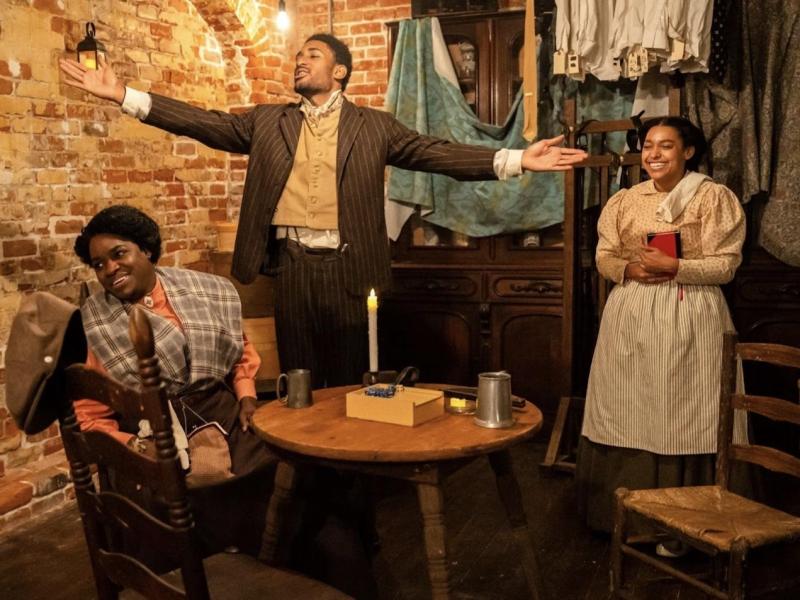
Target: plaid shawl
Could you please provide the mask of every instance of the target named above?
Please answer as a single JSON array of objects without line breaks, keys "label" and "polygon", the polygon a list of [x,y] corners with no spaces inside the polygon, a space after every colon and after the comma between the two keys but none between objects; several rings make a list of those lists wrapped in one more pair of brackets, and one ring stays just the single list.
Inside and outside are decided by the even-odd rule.
[{"label": "plaid shawl", "polygon": [[[157,268],[156,270],[170,304],[183,326],[183,330],[176,327],[166,319],[152,312],[148,314],[154,333],[156,351],[162,372],[162,378],[170,395],[182,395],[210,388],[225,379],[243,352],[240,299],[233,285],[224,278],[191,270],[175,268]],[[89,347],[113,377],[126,385],[138,387],[141,382],[138,372],[136,354],[128,335],[128,316],[133,304],[118,299],[104,290],[89,297],[81,308],[82,317]]]}]

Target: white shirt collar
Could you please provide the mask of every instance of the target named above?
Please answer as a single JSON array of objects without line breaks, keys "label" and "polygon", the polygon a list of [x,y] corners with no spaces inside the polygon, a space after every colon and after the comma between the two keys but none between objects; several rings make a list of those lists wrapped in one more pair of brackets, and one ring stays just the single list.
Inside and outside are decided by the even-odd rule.
[{"label": "white shirt collar", "polygon": [[710,179],[707,175],[692,171],[687,171],[684,176],[678,183],[664,198],[656,210],[656,220],[664,222],[671,223],[678,218],[688,204],[694,197],[702,183]]}]

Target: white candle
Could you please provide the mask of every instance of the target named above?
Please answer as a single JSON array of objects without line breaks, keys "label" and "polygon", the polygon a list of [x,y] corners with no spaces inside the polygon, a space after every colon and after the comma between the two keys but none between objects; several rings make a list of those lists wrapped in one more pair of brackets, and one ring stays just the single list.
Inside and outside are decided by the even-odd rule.
[{"label": "white candle", "polygon": [[373,288],[367,299],[368,321],[369,360],[369,368],[370,372],[378,372],[378,352],[377,321],[378,299]]}]

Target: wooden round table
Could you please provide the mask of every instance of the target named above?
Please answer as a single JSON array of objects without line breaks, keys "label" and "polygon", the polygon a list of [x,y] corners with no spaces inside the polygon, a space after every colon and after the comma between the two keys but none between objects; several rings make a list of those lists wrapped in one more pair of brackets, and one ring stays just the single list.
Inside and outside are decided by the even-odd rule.
[{"label": "wooden round table", "polygon": [[[310,463],[406,480],[416,485],[424,524],[424,533],[433,598],[449,598],[450,588],[448,577],[443,512],[442,480],[444,476],[474,458],[486,455],[495,474],[499,493],[511,524],[533,599],[541,598],[539,572],[509,451],[510,447],[530,437],[541,428],[543,414],[533,405],[527,402],[524,411],[514,411],[515,425],[504,429],[489,429],[475,425],[472,416],[448,414],[414,427],[409,427],[345,417],[345,394],[362,386],[349,386],[313,391],[313,406],[301,409],[291,409],[278,402],[272,402],[259,408],[253,416],[253,428],[281,458],[276,474],[275,485],[268,512],[261,558],[271,563],[276,560],[279,525],[295,484],[297,463]],[[449,386],[424,385],[435,389]]]}]

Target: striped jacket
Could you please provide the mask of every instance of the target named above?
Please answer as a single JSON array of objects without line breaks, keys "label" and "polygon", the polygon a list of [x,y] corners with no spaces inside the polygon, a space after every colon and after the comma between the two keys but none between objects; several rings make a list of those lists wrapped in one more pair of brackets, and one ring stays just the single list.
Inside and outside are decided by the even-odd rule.
[{"label": "striped jacket", "polygon": [[[386,112],[357,106],[345,100],[342,107],[337,150],[338,220],[342,243],[348,245],[343,255],[346,285],[349,291],[360,294],[371,287],[388,289],[390,281],[390,252],[384,216],[384,172],[387,165],[408,169],[445,174],[460,180],[483,180],[496,178],[493,168],[494,149],[460,144],[421,135],[408,129]],[[216,149],[250,155],[232,266],[232,274],[243,283],[253,282],[258,273],[267,271],[272,245],[269,227],[277,204],[292,168],[303,119],[298,104],[261,105],[241,114],[234,115],[218,111],[208,111],[152,93],[152,107],[144,122],[176,134],[188,136]]]}]

